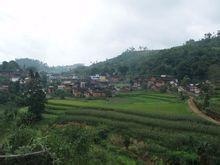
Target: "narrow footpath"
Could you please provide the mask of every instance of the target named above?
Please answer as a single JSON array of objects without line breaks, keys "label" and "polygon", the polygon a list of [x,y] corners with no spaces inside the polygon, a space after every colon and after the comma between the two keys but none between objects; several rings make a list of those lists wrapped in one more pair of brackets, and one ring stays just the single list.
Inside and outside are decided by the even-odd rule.
[{"label": "narrow footpath", "polygon": [[192,97],[190,97],[188,101],[188,104],[191,111],[195,113],[199,116],[205,119],[206,120],[207,120],[220,126],[220,121],[218,121],[208,116],[204,113],[198,109],[198,108],[193,101]]}]

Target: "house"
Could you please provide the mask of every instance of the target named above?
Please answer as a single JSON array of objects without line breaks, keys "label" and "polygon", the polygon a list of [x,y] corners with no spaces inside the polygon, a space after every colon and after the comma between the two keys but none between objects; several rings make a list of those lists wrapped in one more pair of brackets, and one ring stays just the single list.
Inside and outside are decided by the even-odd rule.
[{"label": "house", "polygon": [[8,92],[9,88],[9,86],[7,85],[1,85],[0,87],[0,91],[3,92]]},{"label": "house", "polygon": [[77,76],[73,75],[72,78],[72,80],[78,80],[80,78]]},{"label": "house", "polygon": [[189,84],[187,87],[187,89],[188,91],[196,94],[199,95],[201,92],[200,88],[199,87],[198,88],[199,84]]},{"label": "house", "polygon": [[167,84],[175,84],[176,82],[176,78],[175,80],[172,76],[166,75],[162,75],[158,76],[152,76],[147,79],[147,84],[148,88],[155,90],[158,90],[158,92],[161,88],[162,87],[166,85]]},{"label": "house", "polygon": [[46,93],[51,94],[55,92],[55,87],[53,86],[49,86],[48,88],[48,92]]},{"label": "house", "polygon": [[178,85],[178,80],[176,79],[174,80],[173,80],[169,82],[172,87],[177,87]]},{"label": "house", "polygon": [[131,91],[131,87],[128,85],[122,87],[118,90],[121,92],[127,92]]},{"label": "house", "polygon": [[63,85],[58,85],[58,89],[60,90],[64,90],[65,88],[65,86]]},{"label": "house", "polygon": [[91,80],[99,80],[100,79],[100,75],[98,74],[97,74],[93,76],[90,76]]},{"label": "house", "polygon": [[183,87],[180,86],[176,89],[178,89],[178,92],[184,92],[185,91]]},{"label": "house", "polygon": [[122,79],[118,76],[115,75],[111,77],[111,82],[113,83],[117,83]]},{"label": "house", "polygon": [[72,92],[72,88],[73,84],[71,81],[67,80],[66,80],[62,82],[61,85],[58,86],[58,90],[59,88],[65,90],[67,92],[71,93]]},{"label": "house", "polygon": [[84,96],[83,95],[83,93],[79,88],[75,87],[72,89],[72,92],[73,96],[78,97]]},{"label": "house", "polygon": [[80,88],[86,88],[86,82],[80,82]]},{"label": "house", "polygon": [[20,79],[20,77],[11,77],[10,81],[11,80],[13,82],[18,82]]},{"label": "house", "polygon": [[100,76],[99,81],[102,82],[107,82],[108,80],[106,76]]},{"label": "house", "polygon": [[31,78],[27,77],[24,79],[24,83],[26,84],[30,82],[31,80]]},{"label": "house", "polygon": [[85,97],[106,97],[106,91],[105,93],[104,89],[100,88],[95,88],[87,90],[84,94]]},{"label": "house", "polygon": [[137,81],[135,82],[134,82],[132,86],[132,90],[136,90],[141,89],[141,83]]}]

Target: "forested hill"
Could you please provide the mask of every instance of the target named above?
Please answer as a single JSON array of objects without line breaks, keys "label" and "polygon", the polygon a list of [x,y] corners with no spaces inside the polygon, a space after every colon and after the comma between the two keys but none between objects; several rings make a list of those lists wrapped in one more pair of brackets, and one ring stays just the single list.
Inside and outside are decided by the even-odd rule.
[{"label": "forested hill", "polygon": [[100,63],[94,64],[88,67],[80,67],[75,70],[75,73],[81,74],[82,73],[92,74],[99,73],[104,73],[124,75],[130,76],[151,75],[155,75],[166,74],[173,75],[180,79],[181,79],[186,75],[193,80],[203,80],[207,79],[212,76],[216,71],[220,72],[220,37],[216,37],[209,39],[203,39],[199,41],[189,40],[184,45],[167,49],[152,51],[127,51],[115,58],[110,59]]},{"label": "forested hill", "polygon": [[3,72],[13,72],[20,71],[20,68],[18,64],[14,61],[10,61],[8,62],[4,61],[1,65],[0,63],[0,71]]},{"label": "forested hill", "polygon": [[67,72],[71,70],[77,68],[75,67],[83,66],[83,64],[78,64],[62,66],[55,66],[51,67],[49,66],[45,63],[41,62],[42,61],[26,58],[20,58],[22,59],[17,59],[15,60],[22,69],[33,68],[31,69],[36,69],[38,71],[43,71],[49,73],[58,73]]}]

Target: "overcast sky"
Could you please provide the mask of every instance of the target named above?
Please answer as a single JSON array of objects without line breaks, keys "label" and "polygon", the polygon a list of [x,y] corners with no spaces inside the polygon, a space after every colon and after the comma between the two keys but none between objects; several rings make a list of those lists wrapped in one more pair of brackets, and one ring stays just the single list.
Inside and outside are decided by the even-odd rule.
[{"label": "overcast sky", "polygon": [[0,61],[27,57],[41,60],[51,65],[62,65],[78,63],[90,64],[91,61],[100,61],[114,57],[118,55],[127,48],[131,46],[146,46],[150,49],[160,49],[183,44],[187,40],[191,38],[196,39],[201,39],[206,32],[216,32],[220,27],[220,0],[0,0]]}]

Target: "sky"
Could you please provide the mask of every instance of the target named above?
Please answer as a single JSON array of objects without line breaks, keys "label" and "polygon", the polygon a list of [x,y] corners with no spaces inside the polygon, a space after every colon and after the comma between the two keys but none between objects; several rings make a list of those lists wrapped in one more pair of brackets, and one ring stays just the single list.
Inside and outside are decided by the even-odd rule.
[{"label": "sky", "polygon": [[205,33],[220,30],[220,0],[0,0],[0,61],[9,60],[13,60],[17,58],[31,58],[40,60],[47,63],[51,66],[58,65],[68,65],[78,63],[83,63],[87,65],[97,61],[102,61],[119,55],[128,48],[132,46],[136,47],[145,46],[149,49],[161,49],[179,45],[192,38],[196,40],[201,39]]}]

